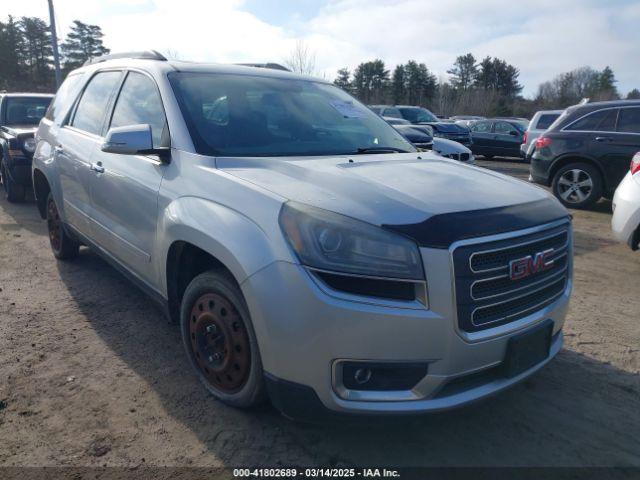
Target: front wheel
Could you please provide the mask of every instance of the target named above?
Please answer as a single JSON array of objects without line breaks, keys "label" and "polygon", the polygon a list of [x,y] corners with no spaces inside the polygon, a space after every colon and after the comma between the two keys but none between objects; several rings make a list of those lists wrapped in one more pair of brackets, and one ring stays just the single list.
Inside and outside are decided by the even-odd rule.
[{"label": "front wheel", "polygon": [[47,225],[51,249],[56,258],[62,260],[69,260],[78,256],[80,243],[75,238],[71,237],[65,229],[64,224],[60,216],[54,198],[50,192],[47,198],[47,208],[46,215]]},{"label": "front wheel", "polygon": [[559,169],[555,174],[553,178],[552,185],[554,195],[566,206],[571,208],[580,209],[589,207],[596,203],[602,196],[603,184],[602,177],[599,171],[591,165],[586,163],[571,163]]},{"label": "front wheel", "polygon": [[183,342],[188,356],[200,380],[211,394],[228,405],[243,408],[254,406],[263,402],[266,397],[261,360],[257,342],[249,314],[242,293],[237,285],[229,276],[217,271],[209,271],[196,276],[186,288],[181,305],[181,327]]}]

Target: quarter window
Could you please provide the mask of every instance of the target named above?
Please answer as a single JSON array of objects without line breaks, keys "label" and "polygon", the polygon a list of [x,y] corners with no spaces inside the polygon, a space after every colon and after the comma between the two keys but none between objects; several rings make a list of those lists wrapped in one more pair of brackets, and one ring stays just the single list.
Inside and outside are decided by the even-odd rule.
[{"label": "quarter window", "polygon": [[67,77],[58,90],[55,97],[50,106],[46,114],[46,118],[53,121],[57,124],[60,124],[68,111],[70,106],[77,97],[82,85],[81,81],[84,76],[81,74],[74,74]]},{"label": "quarter window", "polygon": [[97,73],[92,79],[86,88],[81,98],[79,103],[71,125],[76,128],[97,135],[101,135],[106,110],[112,94],[120,80],[121,76],[121,72],[115,71]]},{"label": "quarter window", "polygon": [[635,133],[640,134],[640,108],[625,108],[620,110],[620,114],[618,126],[618,131],[622,132]]},{"label": "quarter window", "polygon": [[616,109],[608,109],[594,112],[579,120],[567,127],[566,130],[577,131],[614,131],[618,110]]},{"label": "quarter window", "polygon": [[112,117],[111,128],[141,124],[147,124],[151,126],[154,148],[162,147],[162,141],[166,126],[166,120],[161,99],[155,84],[150,78],[145,75],[135,72],[129,72],[118,98]]}]

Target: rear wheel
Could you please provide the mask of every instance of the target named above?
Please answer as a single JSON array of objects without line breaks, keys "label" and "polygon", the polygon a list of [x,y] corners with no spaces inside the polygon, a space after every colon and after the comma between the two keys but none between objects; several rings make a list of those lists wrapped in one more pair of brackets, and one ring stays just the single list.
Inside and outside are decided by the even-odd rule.
[{"label": "rear wheel", "polygon": [[554,176],[552,183],[553,193],[565,206],[578,209],[589,207],[596,203],[602,196],[602,187],[603,181],[600,173],[596,168],[589,164],[585,163],[571,163],[559,169]]},{"label": "rear wheel", "polygon": [[0,164],[0,175],[2,178],[3,189],[4,189],[6,199],[12,203],[20,202],[24,201],[25,197],[25,187],[21,185],[16,184],[9,176],[7,172],[3,161]]},{"label": "rear wheel", "polygon": [[200,380],[213,395],[228,405],[245,408],[262,403],[266,397],[265,392],[262,366],[256,338],[242,293],[237,285],[229,276],[217,271],[209,271],[195,277],[188,286],[184,294],[181,307],[181,326],[183,341],[188,356]]},{"label": "rear wheel", "polygon": [[61,260],[68,260],[77,257],[79,250],[79,242],[70,236],[66,231],[55,202],[50,192],[47,199],[47,208],[46,215],[48,232],[51,248],[55,257]]}]

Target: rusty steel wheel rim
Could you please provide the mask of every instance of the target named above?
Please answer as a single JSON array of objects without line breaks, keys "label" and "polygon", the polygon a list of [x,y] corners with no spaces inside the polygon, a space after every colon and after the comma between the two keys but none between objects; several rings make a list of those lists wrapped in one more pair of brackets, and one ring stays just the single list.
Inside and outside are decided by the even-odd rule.
[{"label": "rusty steel wheel rim", "polygon": [[190,344],[195,361],[203,375],[212,386],[225,393],[234,393],[240,390],[245,384],[249,375],[251,363],[251,355],[249,339],[245,324],[237,310],[229,300],[222,295],[211,293],[203,295],[196,300],[190,312],[189,325]]},{"label": "rusty steel wheel rim", "polygon": [[60,218],[58,212],[57,208],[53,199],[50,199],[47,206],[47,222],[50,242],[52,247],[55,251],[59,251],[61,247],[62,227],[62,223]]}]

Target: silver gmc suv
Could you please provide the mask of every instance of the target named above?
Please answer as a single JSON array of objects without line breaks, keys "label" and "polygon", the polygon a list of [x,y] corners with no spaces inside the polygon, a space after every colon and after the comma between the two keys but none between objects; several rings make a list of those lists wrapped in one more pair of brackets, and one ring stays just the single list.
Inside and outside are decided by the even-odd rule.
[{"label": "silver gmc suv", "polygon": [[229,405],[246,408],[267,399],[288,416],[304,419],[321,412],[391,414],[439,411],[460,406],[503,390],[537,371],[557,354],[563,343],[562,329],[572,286],[572,232],[568,212],[544,190],[496,173],[418,151],[389,125],[345,92],[327,82],[271,68],[206,65],[167,60],[153,51],[101,58],[69,74],[39,126],[32,179],[41,216],[46,219],[53,254],[62,261],[74,258],[84,244],[106,259],[165,307],[169,316],[180,324],[185,350],[197,376],[213,395]]}]

